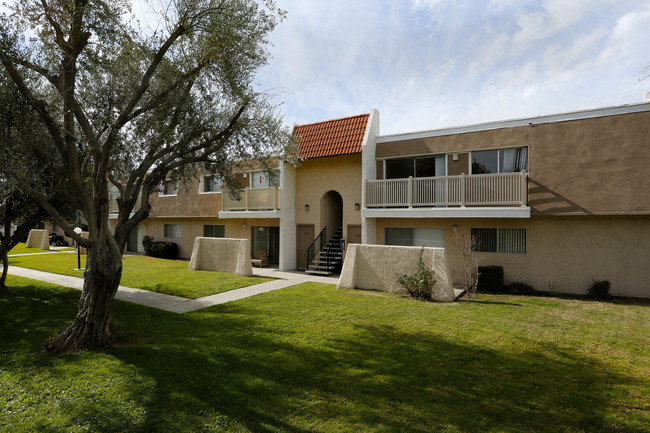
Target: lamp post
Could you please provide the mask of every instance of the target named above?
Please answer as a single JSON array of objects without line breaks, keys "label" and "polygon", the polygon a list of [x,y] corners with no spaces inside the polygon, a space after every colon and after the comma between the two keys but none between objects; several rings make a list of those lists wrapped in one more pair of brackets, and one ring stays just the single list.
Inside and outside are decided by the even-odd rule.
[{"label": "lamp post", "polygon": [[[75,242],[77,243],[78,266],[77,270],[81,270],[80,261],[80,246],[79,242]],[[73,229],[76,234],[80,236],[82,234],[82,230],[80,227],[76,227]]]}]

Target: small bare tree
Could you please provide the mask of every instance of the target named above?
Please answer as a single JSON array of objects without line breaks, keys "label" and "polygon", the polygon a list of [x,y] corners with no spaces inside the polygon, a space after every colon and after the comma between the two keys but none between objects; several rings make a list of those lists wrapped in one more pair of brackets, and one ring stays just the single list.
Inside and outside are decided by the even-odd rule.
[{"label": "small bare tree", "polygon": [[459,280],[458,282],[467,294],[470,299],[476,292],[478,284],[478,280],[479,274],[478,269],[478,265],[480,258],[476,252],[478,248],[479,244],[478,240],[474,237],[470,235],[466,235],[459,233],[454,233],[454,243],[461,255],[462,260],[458,267]]}]

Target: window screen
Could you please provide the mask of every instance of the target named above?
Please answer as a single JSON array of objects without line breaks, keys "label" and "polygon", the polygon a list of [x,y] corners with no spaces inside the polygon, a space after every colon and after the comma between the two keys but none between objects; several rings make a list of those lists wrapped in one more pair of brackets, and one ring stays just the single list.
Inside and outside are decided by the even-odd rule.
[{"label": "window screen", "polygon": [[481,252],[507,253],[512,254],[527,254],[527,236],[526,229],[512,229],[490,228],[471,228],[471,236],[475,238],[477,242],[476,251]]}]

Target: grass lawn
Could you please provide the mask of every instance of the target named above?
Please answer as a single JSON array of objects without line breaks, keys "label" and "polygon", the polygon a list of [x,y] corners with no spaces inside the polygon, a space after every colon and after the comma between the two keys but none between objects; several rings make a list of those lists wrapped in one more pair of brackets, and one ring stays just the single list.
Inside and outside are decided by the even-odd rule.
[{"label": "grass lawn", "polygon": [[42,252],[46,252],[46,250],[42,250],[38,248],[25,248],[25,243],[18,243],[13,249],[9,251],[8,255],[16,254],[37,253]]},{"label": "grass lawn", "polygon": [[[265,282],[272,279],[261,277],[241,277],[231,274],[203,271],[188,271],[188,261],[159,259],[146,256],[128,256],[123,259],[123,272],[121,284],[125,286],[193,299]],[[84,270],[78,271],[73,270],[77,265],[77,254],[65,253],[59,254],[14,257],[10,258],[9,265],[18,266],[72,276],[83,277]],[[81,265],[85,267],[85,255],[81,255]]]},{"label": "grass lawn", "polygon": [[25,243],[19,243],[7,254],[12,255],[17,254],[36,253],[51,252],[70,251],[74,251],[75,249],[71,247],[68,248],[55,250],[56,249],[46,250],[42,250],[38,248],[25,248]]},{"label": "grass lawn", "polygon": [[611,303],[544,297],[481,295],[478,299],[451,304],[423,303],[380,293],[340,290],[328,285],[309,283],[182,315],[174,314],[116,301],[113,316],[126,338],[121,348],[57,356],[41,353],[46,340],[73,320],[79,292],[10,276],[11,292],[0,296],[0,431],[21,432],[43,431],[146,432],[489,432],[608,432],[647,433],[650,422],[650,303]]}]

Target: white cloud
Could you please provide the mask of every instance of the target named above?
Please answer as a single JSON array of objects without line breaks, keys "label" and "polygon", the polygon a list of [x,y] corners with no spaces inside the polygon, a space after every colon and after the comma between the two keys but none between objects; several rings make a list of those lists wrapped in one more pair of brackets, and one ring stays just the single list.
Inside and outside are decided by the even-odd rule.
[{"label": "white cloud", "polygon": [[389,0],[367,0],[319,2],[279,0],[280,6],[289,11],[287,20],[278,27],[272,38],[276,44],[275,59],[261,77],[265,88],[285,86],[287,123],[311,122],[360,113],[377,107],[381,112],[382,133],[400,132],[559,112],[639,101],[642,87],[650,85],[637,82],[634,74],[650,61],[650,12],[647,6],[639,7],[638,0],[592,0],[526,2],[507,0],[449,2],[445,0],[414,0],[406,4]]}]

